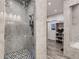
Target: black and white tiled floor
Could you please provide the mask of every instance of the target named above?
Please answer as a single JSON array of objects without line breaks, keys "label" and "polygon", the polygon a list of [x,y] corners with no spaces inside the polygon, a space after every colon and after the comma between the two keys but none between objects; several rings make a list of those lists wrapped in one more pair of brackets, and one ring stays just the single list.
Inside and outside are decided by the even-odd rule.
[{"label": "black and white tiled floor", "polygon": [[15,52],[13,52],[6,54],[4,59],[34,59],[34,53],[31,53],[35,51],[34,50],[30,50],[30,51],[26,49],[23,49]]}]

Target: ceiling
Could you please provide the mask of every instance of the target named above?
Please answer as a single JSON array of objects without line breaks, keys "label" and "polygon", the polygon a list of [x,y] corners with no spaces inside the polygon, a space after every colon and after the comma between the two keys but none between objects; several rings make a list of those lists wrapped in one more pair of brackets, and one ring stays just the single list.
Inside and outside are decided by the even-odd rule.
[{"label": "ceiling", "polygon": [[64,5],[63,4],[64,0],[48,0],[48,8],[47,13],[48,11],[48,16],[51,16],[56,14],[63,13],[63,7]]},{"label": "ceiling", "polygon": [[[63,7],[64,5],[63,4],[64,0],[48,0],[48,6],[47,10],[48,16],[51,16],[57,14],[63,13]],[[31,0],[15,0],[18,2],[23,5],[27,7],[29,3]]]},{"label": "ceiling", "polygon": [[23,5],[25,5],[27,7],[31,0],[14,0],[16,1]]}]

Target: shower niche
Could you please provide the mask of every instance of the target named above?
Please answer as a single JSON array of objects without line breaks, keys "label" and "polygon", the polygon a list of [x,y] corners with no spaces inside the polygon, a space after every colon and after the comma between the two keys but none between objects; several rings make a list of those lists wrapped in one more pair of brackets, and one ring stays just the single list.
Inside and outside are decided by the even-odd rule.
[{"label": "shower niche", "polygon": [[35,59],[35,44],[34,41],[35,43],[34,36],[34,15],[35,1],[33,0],[6,0],[5,3],[5,57],[4,55],[5,58],[3,59]]}]

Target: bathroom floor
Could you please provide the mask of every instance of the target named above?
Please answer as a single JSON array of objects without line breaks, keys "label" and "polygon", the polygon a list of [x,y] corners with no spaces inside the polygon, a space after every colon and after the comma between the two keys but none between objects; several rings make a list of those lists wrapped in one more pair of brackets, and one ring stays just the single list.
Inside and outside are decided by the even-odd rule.
[{"label": "bathroom floor", "polygon": [[55,39],[54,41],[49,39],[48,40],[48,59],[70,59],[68,58],[64,56],[63,57],[63,52],[61,50],[62,46],[63,47],[60,43],[56,43]]}]

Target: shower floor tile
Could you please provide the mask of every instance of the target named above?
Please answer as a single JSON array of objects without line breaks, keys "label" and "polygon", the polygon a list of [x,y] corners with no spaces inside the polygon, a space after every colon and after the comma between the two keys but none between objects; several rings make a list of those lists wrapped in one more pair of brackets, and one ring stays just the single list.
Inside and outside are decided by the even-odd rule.
[{"label": "shower floor tile", "polygon": [[25,49],[20,50],[15,52],[13,52],[6,54],[4,59],[34,59],[34,57],[29,50]]}]

